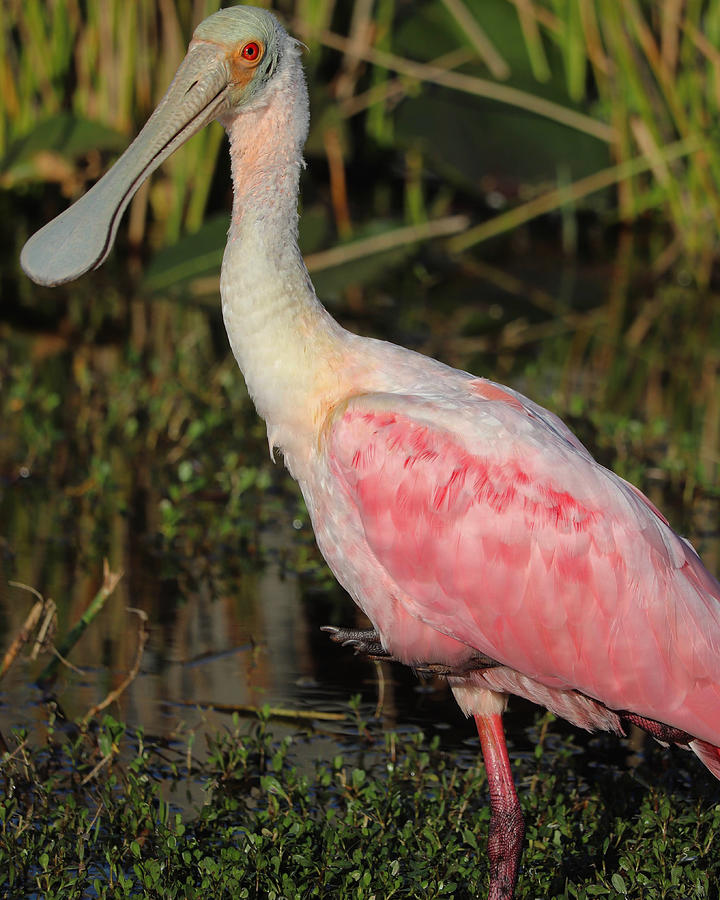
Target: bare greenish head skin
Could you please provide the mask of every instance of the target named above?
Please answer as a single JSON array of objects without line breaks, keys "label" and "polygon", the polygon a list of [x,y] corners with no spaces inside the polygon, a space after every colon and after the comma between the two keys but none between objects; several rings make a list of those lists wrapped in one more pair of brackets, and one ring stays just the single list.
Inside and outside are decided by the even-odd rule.
[{"label": "bare greenish head skin", "polygon": [[283,31],[274,15],[266,10],[247,6],[237,6],[232,8],[222,9],[203,20],[196,28],[193,35],[194,39],[214,41],[229,46],[255,38],[260,38],[266,42],[270,41],[277,31]]},{"label": "bare greenish head skin", "polygon": [[240,113],[244,107],[259,101],[264,90],[271,81],[290,38],[271,13],[257,8],[238,6],[215,13],[197,27],[188,51],[167,92],[139,135],[106,175],[72,206],[33,235],[24,246],[20,259],[22,268],[35,283],[51,286],[71,281],[103,263],[112,248],[120,218],[139,186],[172,152],[213,119],[232,113]]},{"label": "bare greenish head skin", "polygon": [[[193,35],[193,42],[210,42],[226,48],[231,80],[237,78],[230,99],[231,105],[243,105],[249,103],[272,77],[280,58],[280,45],[287,34],[274,16],[266,10],[250,7],[235,7],[221,10],[204,20],[196,29]],[[263,49],[263,55],[254,69],[250,80],[244,80],[244,73],[234,62],[238,52],[251,41],[258,41]]]}]

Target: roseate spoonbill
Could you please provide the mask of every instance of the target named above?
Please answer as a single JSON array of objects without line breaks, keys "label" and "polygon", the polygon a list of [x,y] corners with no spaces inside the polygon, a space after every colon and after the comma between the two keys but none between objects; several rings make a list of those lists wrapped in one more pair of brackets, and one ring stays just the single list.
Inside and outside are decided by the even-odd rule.
[{"label": "roseate spoonbill", "polygon": [[371,620],[373,630],[333,629],[333,638],[411,666],[427,666],[446,675],[461,709],[475,718],[488,773],[491,809],[489,844],[491,900],[513,897],[525,828],[509,765],[501,718],[509,693],[528,698],[583,728],[622,732],[634,722],[659,740],[687,746],[720,778],[720,587],[685,541],[640,491],[598,464],[560,419],[517,392],[391,344],[356,336],[339,327],[318,301],[296,243],[298,181],[308,124],[308,103],[298,44],[267,11],[238,7],[217,12],[196,29],[186,57],[160,105],[123,157],[83,198],[29,240],[22,253],[22,268],[40,285],[66,282],[101,264],[111,248],[120,216],[140,183],[182,142],[215,117],[224,124],[230,139],[234,201],[221,278],[222,309],[229,340],[259,414],[266,420],[270,447],[279,448],[304,495],[320,549],[338,579]]}]

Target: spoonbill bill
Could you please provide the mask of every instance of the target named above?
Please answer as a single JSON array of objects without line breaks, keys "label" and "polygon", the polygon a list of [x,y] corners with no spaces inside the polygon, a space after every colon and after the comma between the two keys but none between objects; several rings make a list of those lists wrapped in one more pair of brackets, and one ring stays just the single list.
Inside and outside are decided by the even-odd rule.
[{"label": "spoonbill bill", "polygon": [[720,778],[720,586],[690,546],[641,492],[599,464],[559,418],[516,391],[391,344],[344,331],[318,301],[297,245],[297,189],[309,117],[300,46],[269,12],[239,6],[217,12],[199,25],[174,80],[145,127],[112,169],[76,203],[33,236],[22,249],[21,266],[38,284],[55,285],[74,279],[103,262],[111,249],[120,217],[140,183],[192,134],[217,117],[229,135],[234,199],[221,276],[222,311],[229,341],[259,414],[266,420],[270,449],[278,448],[304,495],[320,549],[337,578],[370,619],[372,630],[333,629],[333,638],[413,667],[429,666],[445,675],[462,710],[475,718],[488,775],[491,811],[489,839],[490,900],[513,897],[525,829],[506,748],[502,718],[510,693],[529,699],[580,727],[622,733],[633,722],[659,740],[688,747]]}]

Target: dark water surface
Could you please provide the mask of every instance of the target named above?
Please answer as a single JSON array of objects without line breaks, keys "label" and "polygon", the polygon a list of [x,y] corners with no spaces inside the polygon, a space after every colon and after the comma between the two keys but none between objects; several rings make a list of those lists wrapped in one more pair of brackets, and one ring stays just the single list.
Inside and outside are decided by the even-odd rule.
[{"label": "dark water surface", "polygon": [[[70,654],[73,670],[63,667],[53,695],[67,719],[80,717],[117,687],[135,662],[139,620],[128,608],[144,610],[151,632],[137,676],[108,711],[117,718],[171,741],[227,725],[229,712],[263,705],[302,712],[345,713],[348,697],[362,693],[365,714],[377,713],[387,727],[420,727],[463,755],[476,752],[472,725],[463,719],[443,682],[424,682],[401,668],[364,661],[333,645],[319,629],[324,624],[356,625],[355,607],[323,569],[297,494],[279,466],[270,466],[263,431],[248,403],[241,377],[229,356],[216,306],[123,296],[109,270],[71,291],[30,293],[25,284],[25,314],[2,323],[3,424],[0,433],[0,536],[4,575],[0,581],[0,651],[4,652],[21,628],[34,597],[10,581],[21,582],[57,602],[59,636],[82,614],[101,584],[102,559],[125,574],[103,610]],[[698,546],[714,572],[720,558],[717,501],[662,460],[675,455],[666,419],[658,441],[669,449],[652,444],[653,429],[637,423],[653,410],[636,399],[652,395],[653,345],[635,348],[646,361],[642,386],[627,368],[627,347],[599,336],[616,313],[618,276],[612,262],[578,268],[540,257],[524,258],[511,277],[544,297],[556,297],[564,318],[487,281],[422,273],[423,290],[396,273],[392,288],[374,289],[335,310],[348,327],[412,345],[452,363],[512,384],[566,416],[603,460],[637,481]],[[48,718],[41,691],[32,683],[48,660],[46,652],[33,662],[24,653],[0,684],[0,733],[19,726],[42,731]],[[532,753],[534,711],[528,704],[512,699],[507,725],[513,753]],[[322,735],[311,752],[329,754],[346,733],[343,721],[315,722]],[[631,752],[612,739],[600,738],[596,758]],[[594,416],[587,417],[582,393],[596,398]],[[627,301],[636,318],[643,312],[641,297]],[[599,391],[597,385],[616,381],[620,388]],[[410,286],[414,302],[402,301]],[[482,301],[469,300],[481,288]]]}]

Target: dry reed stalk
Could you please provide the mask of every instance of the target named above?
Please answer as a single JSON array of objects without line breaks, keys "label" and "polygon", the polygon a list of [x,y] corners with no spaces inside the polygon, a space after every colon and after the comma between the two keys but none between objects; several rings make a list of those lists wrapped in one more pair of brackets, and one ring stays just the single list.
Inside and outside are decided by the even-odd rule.
[{"label": "dry reed stalk", "polygon": [[[32,634],[38,626],[45,606],[45,600],[41,598],[35,602],[27,616],[23,625],[6,652],[0,666],[0,680],[5,676],[15,661],[23,647],[30,639]],[[14,582],[10,582],[14,586],[27,587]]]},{"label": "dry reed stalk", "polygon": [[117,700],[138,675],[145,647],[149,638],[148,617],[144,611],[136,608],[128,608],[128,612],[136,614],[139,618],[138,635],[138,641],[134,663],[126,676],[118,687],[109,692],[102,702],[90,708],[82,720],[83,724],[87,724],[89,720]]},{"label": "dry reed stalk", "polygon": [[108,597],[112,594],[122,577],[122,573],[111,573],[107,560],[105,560],[103,566],[103,584],[79,620],[68,633],[57,649],[57,653],[44,669],[37,680],[39,684],[46,684],[54,677],[63,657],[67,657],[70,652],[87,628],[102,609]]}]

